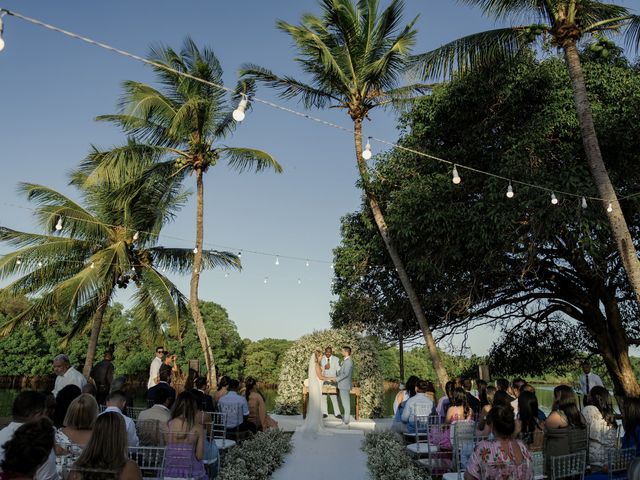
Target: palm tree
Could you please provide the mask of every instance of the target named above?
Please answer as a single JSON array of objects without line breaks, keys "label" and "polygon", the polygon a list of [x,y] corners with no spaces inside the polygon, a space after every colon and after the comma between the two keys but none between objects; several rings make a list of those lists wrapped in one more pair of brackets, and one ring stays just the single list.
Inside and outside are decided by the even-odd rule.
[{"label": "palm tree", "polygon": [[[2,326],[2,334],[7,335],[19,322],[44,320],[53,310],[72,322],[72,330],[67,338],[90,329],[90,337],[83,373],[88,376],[92,366],[105,311],[118,289],[134,283],[137,289],[133,297],[132,318],[152,335],[159,336],[163,322],[182,325],[187,310],[187,299],[162,272],[168,270],[179,273],[189,269],[193,260],[190,249],[163,248],[157,245],[157,237],[163,224],[173,217],[186,197],[174,187],[166,191],[159,187],[162,179],[156,176],[149,178],[145,188],[139,190],[123,208],[117,208],[111,201],[111,193],[103,184],[81,191],[85,207],[51,188],[34,184],[21,184],[20,189],[30,201],[36,202],[35,215],[45,233],[39,234],[18,231],[0,226],[0,239],[18,248],[0,259],[0,278],[18,277],[2,290],[13,295],[20,294],[32,297],[31,306]],[[229,253],[209,252],[206,257],[207,266],[237,266],[237,260]]]},{"label": "palm tree", "polygon": [[400,278],[425,339],[439,381],[444,386],[447,376],[419,298],[414,288],[386,223],[381,205],[369,182],[369,171],[362,153],[362,123],[372,109],[410,98],[427,89],[425,85],[397,86],[416,36],[414,25],[417,18],[400,29],[403,6],[402,0],[394,0],[380,13],[378,0],[320,0],[322,16],[304,15],[299,26],[281,21],[277,22],[277,27],[290,35],[296,45],[299,55],[297,59],[305,72],[311,76],[312,84],[307,84],[289,77],[281,77],[264,68],[249,64],[242,69],[245,77],[263,82],[281,92],[281,96],[288,99],[298,97],[304,106],[317,108],[336,107],[345,109],[353,122],[356,159],[363,188],[376,225]]},{"label": "palm tree", "polygon": [[[257,149],[229,147],[218,143],[232,132],[235,126],[225,91],[213,85],[222,85],[222,67],[212,50],[205,48],[201,52],[191,38],[186,38],[179,53],[168,47],[153,47],[149,56],[160,84],[160,88],[134,81],[125,81],[118,114],[99,116],[98,120],[111,122],[121,127],[126,134],[135,140],[123,146],[91,156],[79,169],[85,175],[84,184],[108,182],[125,177],[131,164],[140,158],[134,153],[140,148],[152,150],[154,162],[142,174],[130,179],[124,195],[125,200],[145,183],[150,175],[160,175],[165,179],[167,186],[184,183],[187,174],[195,176],[196,188],[196,235],[191,272],[190,291],[191,313],[204,354],[210,383],[216,383],[215,365],[209,340],[199,308],[198,292],[200,275],[203,263],[204,174],[220,160],[225,159],[228,166],[241,172],[250,168],[258,172],[268,169],[281,173],[282,167],[268,154]],[[253,85],[249,82],[242,82],[236,89],[244,94],[252,93]]]},{"label": "palm tree", "polygon": [[464,3],[480,7],[484,13],[501,19],[507,17],[528,18],[539,23],[502,28],[470,35],[446,44],[435,50],[416,56],[412,59],[413,66],[423,78],[450,76],[456,69],[463,72],[468,69],[489,65],[493,62],[511,59],[541,36],[550,39],[551,43],[563,52],[573,91],[578,121],[588,165],[599,195],[604,201],[608,218],[617,248],[636,298],[640,301],[640,264],[635,246],[602,157],[592,115],[578,49],[579,41],[590,38],[596,39],[591,49],[606,58],[613,43],[604,36],[623,31],[627,44],[638,46],[640,42],[640,16],[631,14],[627,8],[618,5],[592,0],[459,0]]}]

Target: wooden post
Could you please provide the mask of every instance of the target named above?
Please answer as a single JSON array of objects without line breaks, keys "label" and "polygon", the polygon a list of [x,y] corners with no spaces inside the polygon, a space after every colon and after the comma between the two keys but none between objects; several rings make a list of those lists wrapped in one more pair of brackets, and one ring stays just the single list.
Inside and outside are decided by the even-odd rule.
[{"label": "wooden post", "polygon": [[489,381],[490,379],[489,367],[485,364],[481,364],[483,365],[479,365],[478,370],[479,368],[479,379],[482,380]]}]

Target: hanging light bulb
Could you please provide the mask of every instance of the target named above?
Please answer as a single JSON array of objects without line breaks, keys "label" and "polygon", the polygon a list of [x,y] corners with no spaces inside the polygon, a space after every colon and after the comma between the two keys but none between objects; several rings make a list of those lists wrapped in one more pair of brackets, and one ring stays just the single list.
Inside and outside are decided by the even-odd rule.
[{"label": "hanging light bulb", "polygon": [[276,257],[275,264],[277,266],[280,264],[279,259],[279,257]]},{"label": "hanging light bulb", "polygon": [[16,261],[16,265],[20,265],[22,264],[22,260],[20,256],[18,256]]},{"label": "hanging light bulb", "polygon": [[610,201],[607,208],[607,212],[610,213],[613,211],[612,204]]},{"label": "hanging light bulb", "polygon": [[334,268],[334,263],[331,263],[331,267],[330,265],[331,270],[334,270],[335,266]]},{"label": "hanging light bulb", "polygon": [[95,262],[91,262],[90,267],[91,269],[95,269]]},{"label": "hanging light bulb", "polygon": [[508,198],[512,198],[514,197],[514,193],[513,188],[511,184],[511,182],[510,181],[507,189],[506,196]]},{"label": "hanging light bulb", "polygon": [[308,267],[310,266],[310,263],[308,259],[307,259],[305,263],[305,266]]},{"label": "hanging light bulb", "polygon": [[193,250],[193,253],[196,254],[198,253],[198,249],[196,246]]},{"label": "hanging light bulb", "polygon": [[362,155],[363,159],[368,160],[372,157],[372,153],[371,148],[370,141],[369,141],[371,137],[368,137],[368,140],[364,150],[362,153]]},{"label": "hanging light bulb", "polygon": [[240,260],[242,257],[242,252],[240,252],[242,251],[238,252],[237,256]]},{"label": "hanging light bulb", "polygon": [[38,261],[37,265],[38,267],[42,267],[43,265],[42,261]]},{"label": "hanging light bulb", "polygon": [[558,200],[553,191],[551,194],[551,203],[554,205],[558,204]]},{"label": "hanging light bulb", "polygon": [[298,285],[301,285],[302,283],[302,281],[299,277],[297,281]]},{"label": "hanging light bulb", "polygon": [[137,241],[139,237],[139,233],[140,232],[136,231],[133,236],[133,241]]},{"label": "hanging light bulb", "polygon": [[226,278],[230,277],[229,276],[229,274],[227,271],[224,276]]},{"label": "hanging light bulb", "polygon": [[6,14],[6,12],[4,11],[0,11],[0,51],[2,51],[3,50],[5,46],[5,42],[3,38],[4,31],[4,27],[3,18]]},{"label": "hanging light bulb", "polygon": [[58,231],[62,230],[63,226],[63,223],[62,216],[60,216],[59,215],[58,220],[55,226],[55,229]]},{"label": "hanging light bulb", "polygon": [[247,107],[248,103],[248,101],[247,96],[243,94],[237,108],[233,111],[232,115],[233,119],[237,122],[242,122],[245,118],[245,111]]},{"label": "hanging light bulb", "polygon": [[461,177],[460,177],[456,167],[455,164],[452,171],[452,182],[455,184],[460,184],[461,182]]},{"label": "hanging light bulb", "polygon": [[588,207],[587,201],[585,197],[582,197],[581,202],[581,206],[584,210],[585,209]]},{"label": "hanging light bulb", "polygon": [[264,277],[263,283],[266,285],[268,282],[268,277]]}]

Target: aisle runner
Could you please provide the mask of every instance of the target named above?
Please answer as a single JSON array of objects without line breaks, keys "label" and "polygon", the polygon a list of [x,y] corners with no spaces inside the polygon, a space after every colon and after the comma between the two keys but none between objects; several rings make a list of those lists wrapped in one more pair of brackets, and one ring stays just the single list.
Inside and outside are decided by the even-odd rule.
[{"label": "aisle runner", "polygon": [[325,480],[329,478],[340,478],[344,480],[364,480],[369,478],[366,465],[367,458],[361,448],[364,437],[362,431],[329,429],[333,435],[314,438],[304,437],[297,432],[292,436],[294,450],[285,457],[285,464],[273,474],[272,480]]}]

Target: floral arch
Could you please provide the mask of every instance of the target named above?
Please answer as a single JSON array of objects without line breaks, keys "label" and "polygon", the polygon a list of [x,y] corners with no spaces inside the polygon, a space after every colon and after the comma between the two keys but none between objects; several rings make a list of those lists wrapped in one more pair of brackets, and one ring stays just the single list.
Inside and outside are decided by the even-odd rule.
[{"label": "floral arch", "polygon": [[281,368],[276,405],[277,413],[290,415],[300,413],[303,383],[307,376],[308,363],[310,355],[317,349],[324,351],[325,347],[329,346],[333,348],[334,354],[339,355],[342,346],[347,345],[352,348],[352,357],[354,361],[354,384],[361,387],[360,408],[360,414],[362,418],[378,418],[384,415],[383,400],[383,377],[378,352],[370,340],[355,333],[344,329],[332,329],[316,332],[302,337],[286,352]]}]

